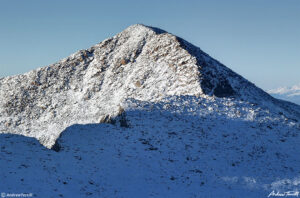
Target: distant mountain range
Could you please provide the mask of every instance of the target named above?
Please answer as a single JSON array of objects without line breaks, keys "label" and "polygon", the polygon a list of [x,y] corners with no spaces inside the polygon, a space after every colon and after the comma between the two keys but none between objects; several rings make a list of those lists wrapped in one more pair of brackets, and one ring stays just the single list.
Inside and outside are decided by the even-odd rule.
[{"label": "distant mountain range", "polygon": [[300,105],[300,84],[289,87],[281,87],[276,89],[272,89],[268,91],[267,92],[276,98],[284,100],[290,101],[292,102]]}]

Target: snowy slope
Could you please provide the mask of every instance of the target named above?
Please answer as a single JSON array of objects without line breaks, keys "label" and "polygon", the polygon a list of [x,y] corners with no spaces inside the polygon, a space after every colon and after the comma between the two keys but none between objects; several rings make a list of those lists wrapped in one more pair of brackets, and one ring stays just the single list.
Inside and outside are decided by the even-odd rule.
[{"label": "snowy slope", "polygon": [[133,98],[145,101],[158,101],[163,98],[172,95],[192,95],[200,97],[232,97],[270,108],[275,108],[278,112],[282,112],[289,117],[299,117],[300,113],[299,106],[295,106],[275,100],[266,93],[206,54],[196,47],[182,39],[158,29],[140,25],[133,25],[119,34],[96,45],[86,50],[82,50],[52,65],[29,72],[23,75],[8,77],[0,80],[0,131],[24,135],[37,138],[42,144],[50,148],[63,130],[69,126],[76,124],[99,123],[107,116],[116,116],[119,112],[121,103],[128,98]]},{"label": "snowy slope", "polygon": [[291,87],[282,87],[275,89],[270,90],[267,92],[276,98],[293,102],[299,105],[300,105],[300,85],[295,85]]},{"label": "snowy slope", "polygon": [[38,197],[227,197],[266,197],[273,190],[287,191],[299,189],[300,162],[299,158],[300,106],[275,99],[248,81],[188,42],[162,30],[141,25],[133,25],[117,35],[94,46],[89,49],[80,51],[52,65],[20,75],[0,79],[0,140],[1,146],[0,159],[1,177],[4,182],[0,182],[0,192],[32,193]]},{"label": "snowy slope", "polygon": [[299,149],[299,125],[279,114],[275,116],[268,110],[253,106],[246,102],[241,102],[237,105],[232,99],[220,99],[210,100],[190,96],[188,97],[176,97],[157,103],[130,100],[126,102],[126,122],[131,127],[121,127],[117,124],[104,124],[74,125],[66,129],[58,141],[60,148],[57,152],[43,148],[36,140],[22,136],[8,134],[0,136],[1,148],[1,160],[6,163],[0,163],[1,177],[5,182],[0,182],[0,189],[5,192],[23,192],[32,193],[40,197],[181,197],[266,197],[273,190],[285,191],[298,189],[300,184],[299,175],[300,168]]}]

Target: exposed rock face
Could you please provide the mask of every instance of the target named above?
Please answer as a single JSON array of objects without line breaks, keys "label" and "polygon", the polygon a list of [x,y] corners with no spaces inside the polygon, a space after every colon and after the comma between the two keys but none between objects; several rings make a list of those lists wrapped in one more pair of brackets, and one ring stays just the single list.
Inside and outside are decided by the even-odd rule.
[{"label": "exposed rock face", "polygon": [[106,122],[120,114],[124,101],[129,98],[144,101],[155,102],[172,95],[183,96],[187,95],[201,97],[228,97],[271,108],[275,107],[277,112],[284,112],[287,116],[298,119],[300,114],[299,106],[283,102],[279,102],[246,80],[186,41],[162,30],[141,25],[133,25],[122,32],[86,50],[82,50],[52,65],[32,71],[22,75],[7,77],[0,80],[0,133],[14,133],[37,138],[44,146],[51,148],[60,134],[65,128],[74,124],[81,124]]}]

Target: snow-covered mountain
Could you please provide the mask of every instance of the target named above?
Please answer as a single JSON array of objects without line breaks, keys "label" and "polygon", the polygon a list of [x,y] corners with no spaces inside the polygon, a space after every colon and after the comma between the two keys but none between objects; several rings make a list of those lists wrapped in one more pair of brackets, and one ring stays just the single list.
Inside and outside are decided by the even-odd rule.
[{"label": "snow-covered mountain", "polygon": [[299,132],[300,106],[274,98],[188,42],[160,29],[141,25],[133,25],[122,32],[86,50],[82,50],[52,65],[20,75],[0,79],[0,131],[1,153],[0,173],[5,182],[0,182],[0,190],[4,192],[30,192],[39,197],[222,197],[265,197],[273,190],[297,190],[299,186],[300,163]]},{"label": "snow-covered mountain", "polygon": [[300,105],[300,83],[299,85],[295,85],[291,87],[282,87],[275,89],[270,90],[267,92],[276,98],[278,98],[284,100],[290,101]]}]

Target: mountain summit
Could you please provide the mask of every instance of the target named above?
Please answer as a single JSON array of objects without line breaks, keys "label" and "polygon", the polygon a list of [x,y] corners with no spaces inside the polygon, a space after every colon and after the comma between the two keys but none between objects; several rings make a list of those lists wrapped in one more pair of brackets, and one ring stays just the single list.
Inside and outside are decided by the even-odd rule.
[{"label": "mountain summit", "polygon": [[37,138],[46,147],[51,148],[62,131],[67,127],[76,124],[98,123],[118,115],[124,101],[130,98],[138,100],[155,102],[170,96],[186,96],[232,98],[266,106],[270,108],[277,107],[279,112],[284,112],[290,117],[299,117],[299,106],[277,101],[263,91],[185,40],[159,29],[142,25],[134,25],[129,27],[122,32],[86,50],[82,50],[52,65],[35,70],[22,75],[7,77],[0,80],[0,131],[14,133]]},{"label": "mountain summit", "polygon": [[82,50],[52,65],[20,75],[0,79],[0,156],[3,163],[0,163],[0,175],[4,182],[0,182],[0,190],[15,192],[31,192],[38,197],[233,197],[266,197],[279,192],[298,192],[300,185],[299,133],[300,107],[295,104],[275,99],[245,79],[186,41],[160,29],[141,25],[133,25],[116,35],[86,50]]}]

